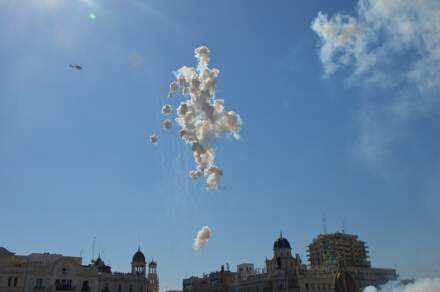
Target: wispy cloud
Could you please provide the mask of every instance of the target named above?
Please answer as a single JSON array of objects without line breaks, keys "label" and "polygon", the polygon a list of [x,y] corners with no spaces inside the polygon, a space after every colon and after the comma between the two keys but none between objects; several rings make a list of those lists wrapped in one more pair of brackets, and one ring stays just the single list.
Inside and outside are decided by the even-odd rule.
[{"label": "wispy cloud", "polygon": [[440,2],[436,0],[401,0],[397,1],[379,0],[360,0],[353,15],[338,13],[332,16],[319,12],[311,25],[312,30],[320,37],[320,59],[324,67],[324,77],[328,77],[343,67],[351,69],[352,73],[350,78],[360,85],[370,89],[375,87],[388,90],[389,94],[376,104],[370,100],[371,107],[362,109],[359,117],[361,133],[359,138],[360,154],[369,161],[378,161],[389,153],[391,145],[399,139],[401,133],[406,131],[405,126],[413,120],[440,112]]}]

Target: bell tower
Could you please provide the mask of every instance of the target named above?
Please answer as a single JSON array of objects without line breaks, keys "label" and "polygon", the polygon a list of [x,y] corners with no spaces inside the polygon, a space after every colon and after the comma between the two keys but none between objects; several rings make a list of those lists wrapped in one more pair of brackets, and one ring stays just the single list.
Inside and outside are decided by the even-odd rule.
[{"label": "bell tower", "polygon": [[148,292],[159,292],[159,281],[157,273],[157,263],[153,260],[149,263],[148,268]]}]

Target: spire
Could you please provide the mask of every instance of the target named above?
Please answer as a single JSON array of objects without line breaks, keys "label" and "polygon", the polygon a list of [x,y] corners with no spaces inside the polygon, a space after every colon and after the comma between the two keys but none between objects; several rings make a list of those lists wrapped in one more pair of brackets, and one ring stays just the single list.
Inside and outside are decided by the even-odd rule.
[{"label": "spire", "polygon": [[283,238],[282,234],[282,230],[280,230],[280,238]]}]

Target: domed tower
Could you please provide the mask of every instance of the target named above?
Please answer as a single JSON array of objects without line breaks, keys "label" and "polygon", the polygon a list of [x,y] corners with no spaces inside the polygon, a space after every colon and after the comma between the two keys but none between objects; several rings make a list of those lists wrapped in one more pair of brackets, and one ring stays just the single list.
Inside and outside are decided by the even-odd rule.
[{"label": "domed tower", "polygon": [[133,274],[144,275],[145,277],[146,271],[146,263],[144,254],[140,251],[140,248],[138,248],[138,250],[136,252],[133,256],[131,264]]},{"label": "domed tower", "polygon": [[157,273],[157,263],[153,260],[149,263],[148,278],[148,292],[159,292],[159,281]]},{"label": "domed tower", "polygon": [[287,258],[292,257],[291,251],[292,249],[289,242],[286,238],[285,239],[280,231],[280,237],[275,241],[273,246],[274,256],[278,258]]},{"label": "domed tower", "polygon": [[274,254],[272,259],[266,261],[266,268],[268,272],[273,272],[283,270],[286,272],[295,272],[297,268],[301,263],[301,261],[298,254],[295,258],[292,255],[292,249],[290,244],[288,240],[282,236],[281,232],[278,239],[276,239],[273,245],[273,252]]}]

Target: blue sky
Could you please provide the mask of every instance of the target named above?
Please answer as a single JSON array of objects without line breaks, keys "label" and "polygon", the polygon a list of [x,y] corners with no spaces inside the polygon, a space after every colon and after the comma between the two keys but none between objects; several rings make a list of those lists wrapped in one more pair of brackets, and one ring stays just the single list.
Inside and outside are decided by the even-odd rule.
[{"label": "blue sky", "polygon": [[[296,252],[306,259],[306,246],[322,229],[322,216],[326,216],[329,231],[337,231],[344,223],[348,232],[357,234],[368,243],[373,266],[396,267],[403,277],[438,276],[440,235],[440,158],[439,113],[440,65],[436,35],[431,29],[439,19],[440,9],[436,1],[423,1],[415,8],[403,0],[398,8],[375,5],[382,1],[363,1],[369,5],[359,8],[356,1],[202,1],[31,0],[2,0],[0,4],[0,147],[1,245],[20,254],[46,251],[78,256],[81,249],[86,262],[91,258],[92,237],[96,236],[97,248],[116,270],[128,271],[131,257],[140,242],[146,257],[157,259],[162,289],[180,288],[182,277],[213,271],[228,261],[232,267],[241,262],[252,262],[262,267],[265,256],[271,256],[273,242],[281,229]],[[206,192],[203,181],[192,182],[187,175],[194,165],[190,148],[177,138],[177,129],[167,133],[160,130],[160,108],[167,100],[168,84],[174,79],[173,72],[184,65],[195,66],[194,48],[206,44],[211,50],[211,65],[220,69],[217,94],[226,101],[226,109],[238,112],[243,121],[240,141],[226,138],[217,142],[217,162],[224,170],[222,192]],[[211,227],[213,236],[205,248],[195,253],[191,245],[197,232],[204,224]],[[146,139],[152,131],[160,131],[160,145],[150,145]],[[410,24],[398,26],[388,19],[408,19]],[[69,70],[68,63],[80,63],[83,71]]]}]

